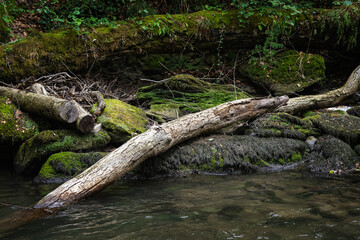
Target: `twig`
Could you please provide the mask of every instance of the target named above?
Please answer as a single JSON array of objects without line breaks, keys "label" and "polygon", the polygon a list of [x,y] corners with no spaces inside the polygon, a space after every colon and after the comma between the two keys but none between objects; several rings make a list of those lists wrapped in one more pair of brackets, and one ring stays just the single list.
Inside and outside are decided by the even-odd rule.
[{"label": "twig", "polygon": [[1,202],[0,201],[0,205],[2,205],[8,207],[14,208],[25,209],[30,209],[32,208],[20,206],[12,204]]},{"label": "twig", "polygon": [[158,63],[166,70],[173,75],[175,75],[177,74],[173,72],[169,69],[162,63],[159,61]]},{"label": "twig", "polygon": [[142,78],[139,80],[144,81],[146,81],[158,83],[163,82],[169,79],[170,78],[168,78],[161,80],[155,80]]},{"label": "twig", "polygon": [[8,84],[2,81],[0,81],[0,83],[8,87],[13,88],[14,88],[14,86],[10,84]]},{"label": "twig", "polygon": [[41,77],[36,79],[35,82],[37,82],[43,79],[51,80],[55,77],[59,77],[57,76],[63,77],[63,75],[64,75],[69,78],[73,78],[66,72],[62,72],[54,74],[43,76]]},{"label": "twig", "polygon": [[60,62],[68,69],[68,71],[72,74],[83,84],[82,80],[78,77],[77,76],[77,75],[73,73],[63,61]]}]

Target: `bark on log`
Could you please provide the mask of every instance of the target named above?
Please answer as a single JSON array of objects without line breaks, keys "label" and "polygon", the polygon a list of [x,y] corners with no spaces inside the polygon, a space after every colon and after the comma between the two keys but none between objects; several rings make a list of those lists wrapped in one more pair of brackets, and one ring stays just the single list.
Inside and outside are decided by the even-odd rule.
[{"label": "bark on log", "polygon": [[95,123],[91,115],[84,110],[79,104],[74,101],[70,101],[46,95],[33,93],[11,88],[4,87],[0,87],[0,96],[8,97],[9,99],[23,111],[32,113],[51,119],[57,120],[61,122],[68,123],[74,123],[76,120],[76,125],[79,130],[83,132],[90,132],[93,128]]},{"label": "bark on log", "polygon": [[120,147],[74,178],[63,184],[40,200],[34,207],[38,209],[56,209],[64,207],[77,201],[104,188],[132,169],[137,165],[146,159],[155,156],[184,141],[202,134],[223,128],[241,120],[249,120],[267,112],[272,111],[279,106],[285,104],[288,99],[287,95],[281,97],[266,99],[245,99],[228,102],[207,110],[186,116],[159,126],[154,126],[144,133],[137,136],[131,139]]},{"label": "bark on log", "polygon": [[355,94],[359,88],[360,84],[360,64],[351,74],[346,82],[342,87],[326,93],[325,94],[311,95],[298,97],[289,99],[286,105],[279,107],[276,111],[290,113],[292,114],[310,109],[325,108],[335,106],[339,104],[349,97]]}]

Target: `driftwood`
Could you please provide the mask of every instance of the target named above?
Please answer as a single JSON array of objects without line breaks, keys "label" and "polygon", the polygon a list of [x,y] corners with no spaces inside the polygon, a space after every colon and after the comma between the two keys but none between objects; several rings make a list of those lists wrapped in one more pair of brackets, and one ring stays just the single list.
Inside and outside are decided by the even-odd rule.
[{"label": "driftwood", "polygon": [[220,129],[242,120],[248,120],[259,116],[269,111],[273,111],[278,107],[286,103],[288,99],[287,95],[282,97],[263,99],[244,99],[225,103],[210,109],[205,110],[201,112],[190,114],[175,120],[158,126],[154,126],[144,133],[133,138],[86,170],[74,178],[63,184],[40,200],[34,207],[37,209],[56,209],[65,207],[86,197],[104,188],[132,169],[137,165],[148,158],[155,156],[184,141],[202,134]]},{"label": "driftwood", "polygon": [[40,94],[28,92],[6,87],[0,87],[0,96],[4,96],[9,98],[16,105],[23,111],[32,113],[51,119],[66,123],[76,123],[77,129],[84,133],[89,132],[93,129],[94,125],[94,120],[91,115],[84,110],[77,102],[44,95],[45,94]]}]

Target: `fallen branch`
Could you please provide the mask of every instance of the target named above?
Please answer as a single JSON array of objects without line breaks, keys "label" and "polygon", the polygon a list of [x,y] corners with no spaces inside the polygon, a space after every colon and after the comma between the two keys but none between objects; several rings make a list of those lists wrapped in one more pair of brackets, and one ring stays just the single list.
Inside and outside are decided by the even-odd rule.
[{"label": "fallen branch", "polygon": [[94,108],[93,115],[97,117],[100,116],[104,109],[105,109],[106,105],[102,94],[98,91],[92,91],[90,95],[95,98],[97,99],[98,105],[98,106]]},{"label": "fallen branch", "polygon": [[220,129],[242,120],[252,119],[270,111],[274,111],[277,107],[287,102],[288,96],[281,96],[283,97],[256,100],[254,99],[246,99],[229,102],[220,105],[197,113],[187,115],[178,119],[159,126],[154,126],[144,133],[133,138],[86,170],[74,178],[63,184],[40,200],[34,207],[37,209],[50,209],[54,210],[65,207],[101,190],[122,176],[143,161],[164,152],[170,148],[184,141],[197,136]]}]

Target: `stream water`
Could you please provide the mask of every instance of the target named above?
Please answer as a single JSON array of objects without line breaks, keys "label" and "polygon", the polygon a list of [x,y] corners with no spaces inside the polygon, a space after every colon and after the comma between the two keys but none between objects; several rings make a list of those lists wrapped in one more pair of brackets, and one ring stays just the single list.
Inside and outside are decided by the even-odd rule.
[{"label": "stream water", "polygon": [[[334,179],[315,177],[293,172],[231,176],[193,176],[157,180],[118,182],[112,185],[102,192],[71,207],[57,215],[44,218],[20,227],[2,239],[7,240],[40,239],[44,240],[83,239],[274,239],[360,239],[360,178]],[[33,204],[54,187],[47,185],[36,185],[6,171],[0,171],[0,201],[25,206]],[[0,206],[0,220],[11,214],[16,209]]]}]

